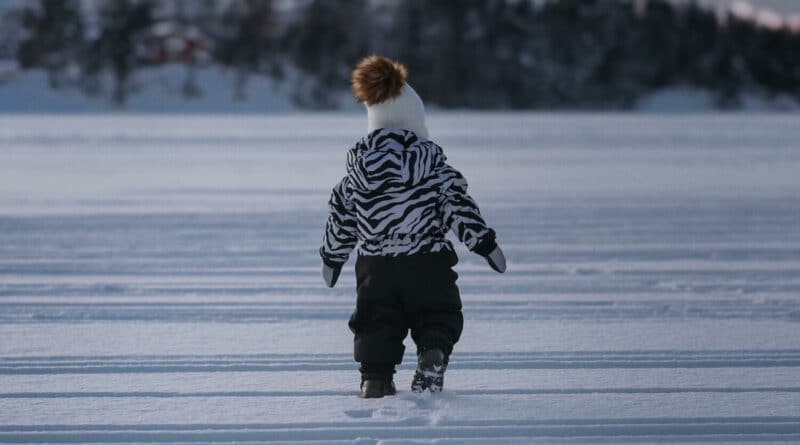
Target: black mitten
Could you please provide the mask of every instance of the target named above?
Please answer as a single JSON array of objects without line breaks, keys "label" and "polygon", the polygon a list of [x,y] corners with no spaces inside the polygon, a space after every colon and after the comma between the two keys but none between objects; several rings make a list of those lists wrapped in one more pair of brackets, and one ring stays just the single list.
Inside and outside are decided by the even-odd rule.
[{"label": "black mitten", "polygon": [[325,283],[329,288],[333,288],[337,281],[341,271],[343,264],[339,264],[323,261],[322,268],[322,276]]},{"label": "black mitten", "polygon": [[506,261],[505,256],[493,237],[489,236],[477,244],[475,248],[474,252],[484,257],[487,261],[492,269],[500,273],[506,272]]},{"label": "black mitten", "polygon": [[331,260],[329,256],[325,254],[323,247],[320,246],[319,253],[323,263],[321,271],[324,282],[330,288],[334,287],[337,281],[343,266],[346,261],[338,262]]}]

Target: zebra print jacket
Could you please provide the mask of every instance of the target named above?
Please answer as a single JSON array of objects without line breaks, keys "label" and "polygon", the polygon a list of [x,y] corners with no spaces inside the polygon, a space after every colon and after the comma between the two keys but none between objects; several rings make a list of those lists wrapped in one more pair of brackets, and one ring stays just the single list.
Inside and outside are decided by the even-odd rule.
[{"label": "zebra print jacket", "polygon": [[446,163],[446,158],[441,147],[431,141],[421,140],[411,131],[396,129],[377,129],[360,140],[347,152],[347,175],[333,188],[329,203],[330,212],[326,225],[320,254],[324,262],[331,267],[341,267],[360,239],[359,254],[393,256],[446,251],[453,251],[453,245],[445,236],[449,229],[472,251],[486,256],[495,246],[495,232],[485,224],[475,201],[467,194],[467,182],[461,173]]}]

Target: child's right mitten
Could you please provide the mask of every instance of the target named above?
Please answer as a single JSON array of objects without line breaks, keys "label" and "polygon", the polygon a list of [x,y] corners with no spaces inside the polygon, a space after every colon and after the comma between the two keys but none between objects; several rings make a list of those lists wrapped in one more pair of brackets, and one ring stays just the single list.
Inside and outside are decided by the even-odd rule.
[{"label": "child's right mitten", "polygon": [[500,273],[506,272],[506,260],[504,254],[499,246],[493,238],[492,236],[479,243],[475,248],[474,252],[484,257],[492,269]]}]

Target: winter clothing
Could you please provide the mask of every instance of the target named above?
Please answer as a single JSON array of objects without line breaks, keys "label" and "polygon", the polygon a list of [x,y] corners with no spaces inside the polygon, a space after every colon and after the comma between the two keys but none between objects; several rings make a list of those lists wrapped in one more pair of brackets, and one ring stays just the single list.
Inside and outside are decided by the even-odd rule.
[{"label": "winter clothing", "polygon": [[396,388],[392,378],[388,379],[368,379],[362,380],[361,387],[361,398],[381,398],[388,395],[396,395]]},{"label": "winter clothing", "polygon": [[334,263],[327,263],[323,260],[322,269],[322,275],[326,285],[330,288],[334,287],[337,281],[341,271],[342,265]]},{"label": "winter clothing", "polygon": [[388,362],[383,363],[374,361],[372,362],[363,362],[359,369],[363,380],[376,379],[391,379],[393,374],[395,373],[395,364]]},{"label": "winter clothing", "polygon": [[458,275],[452,268],[459,260],[453,251],[402,256],[373,256],[359,255],[356,262],[357,299],[356,308],[350,319],[349,326],[354,335],[354,359],[365,364],[400,364],[404,353],[403,341],[410,328],[412,337],[419,351],[439,349],[449,356],[464,327],[459,291],[455,283]]},{"label": "winter clothing", "polygon": [[413,132],[419,138],[423,140],[429,139],[427,126],[425,120],[424,104],[412,87],[406,83],[400,91],[400,95],[383,102],[371,105],[366,105],[368,116],[368,133],[383,128],[400,128]]},{"label": "winter clothing", "polygon": [[447,358],[441,350],[437,349],[431,349],[419,354],[418,357],[418,365],[413,378],[411,386],[413,392],[419,393],[428,390],[431,392],[439,392],[443,390],[444,376],[447,365]]},{"label": "winter clothing", "polygon": [[[487,261],[491,268],[499,273],[504,273],[506,269],[506,262],[505,257],[503,252],[499,246],[495,246],[488,254],[484,254],[480,253]],[[479,253],[477,249],[475,253]]]},{"label": "winter clothing", "polygon": [[[361,363],[362,381],[390,382],[396,364],[401,364],[404,352],[403,341],[409,330],[421,356],[427,351],[439,350],[445,364],[463,330],[460,295],[456,282],[458,275],[452,268],[458,261],[453,245],[445,236],[450,229],[472,251],[485,257],[494,270],[505,271],[505,261],[495,239],[495,232],[486,225],[475,202],[467,192],[467,183],[462,174],[447,163],[442,148],[406,129],[378,128],[359,141],[347,153],[347,174],[333,189],[329,203],[330,210],[320,251],[323,262],[323,277],[330,288],[334,285],[342,266],[360,239],[356,265],[357,303],[348,325],[354,334],[354,359]],[[439,376],[423,375],[417,383],[418,389],[442,388],[444,367]],[[381,392],[379,388],[371,392],[372,396]],[[386,116],[381,110],[373,116]]]},{"label": "winter clothing", "polygon": [[463,175],[445,162],[446,158],[441,147],[430,141],[420,141],[413,132],[399,129],[378,129],[369,134],[347,152],[347,175],[334,187],[329,204],[330,212],[320,253],[327,265],[343,264],[360,239],[359,255],[373,256],[380,255],[398,256],[433,252],[454,251],[452,244],[445,236],[448,230],[453,230],[461,241],[471,250],[495,245],[495,232],[486,225],[475,202],[467,193],[467,183]]},{"label": "winter clothing", "polygon": [[406,80],[407,70],[403,65],[380,56],[365,57],[352,73],[354,95],[367,107],[369,133],[347,152],[347,174],[333,189],[329,203],[330,212],[319,252],[323,262],[322,274],[326,284],[332,288],[352,250],[359,244],[356,266],[357,302],[348,325],[354,334],[354,359],[361,363],[362,397],[380,397],[395,393],[392,377],[395,365],[401,363],[404,352],[403,342],[409,331],[417,347],[420,364],[413,385],[416,390],[440,391],[448,358],[463,329],[460,294],[456,282],[458,275],[452,268],[458,261],[453,245],[445,236],[450,229],[472,251],[485,257],[492,268],[500,272],[505,271],[505,259],[495,240],[495,232],[486,225],[475,202],[467,192],[467,182],[458,170],[447,164],[442,148],[429,140],[423,102]]}]

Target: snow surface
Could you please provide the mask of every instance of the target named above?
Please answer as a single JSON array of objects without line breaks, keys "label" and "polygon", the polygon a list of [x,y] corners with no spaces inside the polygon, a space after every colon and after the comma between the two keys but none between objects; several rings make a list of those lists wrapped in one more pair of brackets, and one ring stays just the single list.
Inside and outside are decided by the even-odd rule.
[{"label": "snow surface", "polygon": [[230,442],[235,441],[381,444],[438,443],[782,443],[800,440],[800,116],[773,114],[743,115],[447,114],[430,116],[431,135],[444,146],[450,162],[467,176],[473,194],[508,255],[508,273],[498,276],[480,258],[460,248],[459,281],[465,306],[466,330],[453,355],[442,395],[415,395],[409,391],[414,359],[412,343],[396,376],[400,395],[374,401],[357,398],[359,378],[346,322],[354,302],[352,259],[335,289],[322,285],[317,255],[330,187],[344,174],[344,152],[366,128],[365,116],[316,114],[290,116],[4,115],[0,126],[0,442]]},{"label": "snow surface", "polygon": [[[165,65],[160,67],[143,69],[135,73],[130,86],[132,90],[123,111],[109,100],[113,86],[113,80],[108,76],[103,78],[103,89],[97,96],[91,97],[74,88],[53,89],[49,87],[47,73],[41,70],[30,70],[18,73],[5,82],[0,77],[0,113],[100,112],[181,113],[245,113],[284,112],[298,109],[292,100],[292,87],[302,79],[296,70],[287,69],[284,81],[279,81],[262,76],[248,76],[242,91],[244,97],[236,98],[234,87],[238,72],[220,67],[199,67],[194,70],[194,78],[201,91],[200,96],[187,99],[180,94],[191,72],[187,67],[180,65]],[[342,110],[362,111],[363,107],[354,100],[347,90],[335,97]]]},{"label": "snow surface", "polygon": [[[4,75],[0,65],[0,113],[55,113],[70,112],[93,113],[113,112],[160,113],[282,113],[302,111],[292,97],[297,85],[305,85],[298,90],[305,91],[310,89],[303,82],[311,82],[295,69],[287,69],[283,81],[261,76],[249,76],[243,89],[244,98],[235,98],[234,85],[237,75],[235,71],[213,66],[196,68],[193,75],[202,94],[188,100],[180,94],[189,75],[188,69],[180,65],[167,65],[138,71],[133,78],[129,99],[124,108],[116,107],[109,99],[113,83],[110,78],[104,78],[104,89],[95,97],[88,97],[76,88],[53,89],[49,87],[47,74],[40,70],[16,71],[9,66],[9,74]],[[711,91],[685,85],[675,85],[644,94],[637,100],[635,109],[647,113],[708,112],[717,109],[715,94]],[[800,100],[785,94],[771,96],[754,92],[744,92],[740,95],[738,111],[753,112],[800,112]],[[349,90],[344,88],[332,97],[339,110],[352,113],[363,113],[363,106],[354,100]],[[428,109],[436,109],[435,104],[429,104]]]},{"label": "snow surface", "polygon": [[[712,91],[686,85],[679,85],[659,89],[640,98],[637,102],[635,107],[638,111],[648,113],[674,113],[692,111],[715,110],[718,96]],[[760,94],[750,92],[740,94],[739,100],[738,111],[749,112],[796,112],[800,110],[800,103],[797,99],[785,94],[776,95]]]}]

